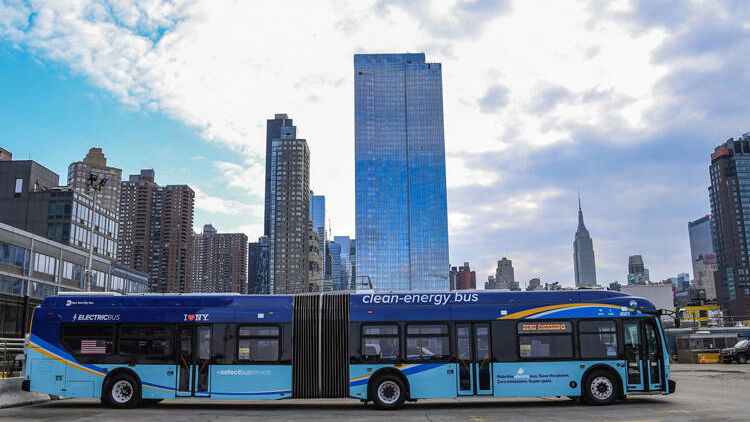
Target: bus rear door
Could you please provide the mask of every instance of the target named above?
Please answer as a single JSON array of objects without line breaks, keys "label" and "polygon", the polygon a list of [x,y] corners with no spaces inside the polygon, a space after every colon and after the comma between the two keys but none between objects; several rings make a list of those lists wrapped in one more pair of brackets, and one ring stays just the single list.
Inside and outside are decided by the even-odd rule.
[{"label": "bus rear door", "polygon": [[179,340],[177,371],[177,390],[176,395],[180,397],[210,397],[210,369],[211,343],[211,325],[192,326],[180,326],[178,330]]},{"label": "bus rear door", "polygon": [[460,323],[455,325],[458,356],[458,395],[493,395],[491,352],[490,344],[490,328],[488,323]]}]

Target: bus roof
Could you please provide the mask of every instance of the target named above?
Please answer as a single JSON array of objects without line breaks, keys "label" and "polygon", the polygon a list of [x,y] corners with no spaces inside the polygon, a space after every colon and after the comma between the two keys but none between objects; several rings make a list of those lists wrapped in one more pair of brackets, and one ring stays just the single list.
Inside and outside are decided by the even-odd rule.
[{"label": "bus roof", "polygon": [[[574,290],[567,291],[509,292],[485,291],[409,292],[383,292],[353,293],[349,295],[351,321],[479,320],[593,317],[624,317],[642,315],[644,311],[654,311],[654,305],[645,299],[618,292],[599,290]],[[115,295],[82,295],[49,296],[42,303],[41,308],[56,308],[62,320],[78,321],[82,318],[99,318],[98,315],[122,314],[122,320],[180,321],[198,314],[210,314],[210,321],[229,321],[239,320],[238,312],[243,314],[242,321],[251,316],[251,320],[291,322],[294,295],[253,295],[219,294],[203,295],[193,294]],[[130,312],[130,308],[153,308],[147,311]]]},{"label": "bus roof", "polygon": [[642,316],[644,311],[655,311],[654,305],[648,300],[619,292],[600,290],[574,290],[564,291],[508,292],[484,291],[410,292],[391,293],[377,292],[351,295],[351,321],[468,320],[577,318],[598,317],[619,317]]}]

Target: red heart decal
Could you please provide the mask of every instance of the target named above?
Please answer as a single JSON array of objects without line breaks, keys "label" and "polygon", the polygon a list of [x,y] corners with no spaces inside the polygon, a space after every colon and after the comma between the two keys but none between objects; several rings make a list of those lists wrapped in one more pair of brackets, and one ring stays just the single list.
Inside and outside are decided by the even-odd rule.
[{"label": "red heart decal", "polygon": [[189,314],[188,313],[187,318],[189,321],[193,321],[195,319],[195,315],[193,314]]}]

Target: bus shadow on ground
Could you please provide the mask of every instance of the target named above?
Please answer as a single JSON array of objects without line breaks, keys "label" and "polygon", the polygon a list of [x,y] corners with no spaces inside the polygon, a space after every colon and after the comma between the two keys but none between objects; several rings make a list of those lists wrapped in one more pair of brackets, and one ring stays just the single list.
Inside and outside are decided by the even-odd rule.
[{"label": "bus shadow on ground", "polygon": [[[646,405],[668,405],[669,401],[664,401],[649,397],[634,397],[609,406],[597,407],[580,403],[576,400],[561,398],[543,398],[520,400],[469,400],[421,401],[406,403],[402,410],[478,409],[488,409],[492,408],[503,409],[577,408],[586,409],[595,408],[599,410],[609,409],[614,410],[621,406]],[[365,405],[356,401],[346,401],[326,402],[298,400],[290,401],[282,400],[270,403],[266,401],[247,401],[243,402],[213,401],[168,400],[158,404],[140,407],[133,410],[175,411],[213,410],[220,409],[229,411],[236,410],[280,411],[319,410],[345,410],[360,409],[377,410],[372,404]],[[40,405],[46,408],[67,409],[93,409],[97,408],[110,410],[98,401],[73,399],[50,402]],[[130,410],[118,410],[126,412]]]}]

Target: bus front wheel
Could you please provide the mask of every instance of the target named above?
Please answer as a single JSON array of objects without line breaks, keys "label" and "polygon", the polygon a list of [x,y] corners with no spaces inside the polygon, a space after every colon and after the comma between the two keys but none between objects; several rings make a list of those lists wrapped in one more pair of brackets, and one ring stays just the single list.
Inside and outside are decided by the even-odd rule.
[{"label": "bus front wheel", "polygon": [[112,375],[105,384],[103,391],[102,400],[107,406],[114,408],[132,408],[137,407],[140,401],[140,385],[133,376],[125,373]]},{"label": "bus front wheel", "polygon": [[390,374],[383,374],[375,379],[371,391],[371,399],[377,408],[384,410],[394,410],[400,408],[403,404],[406,398],[406,388],[400,377]]},{"label": "bus front wheel", "polygon": [[583,387],[583,392],[587,403],[593,405],[607,405],[612,403],[618,398],[618,391],[616,378],[610,373],[606,371],[594,371],[587,376],[586,381]]}]

